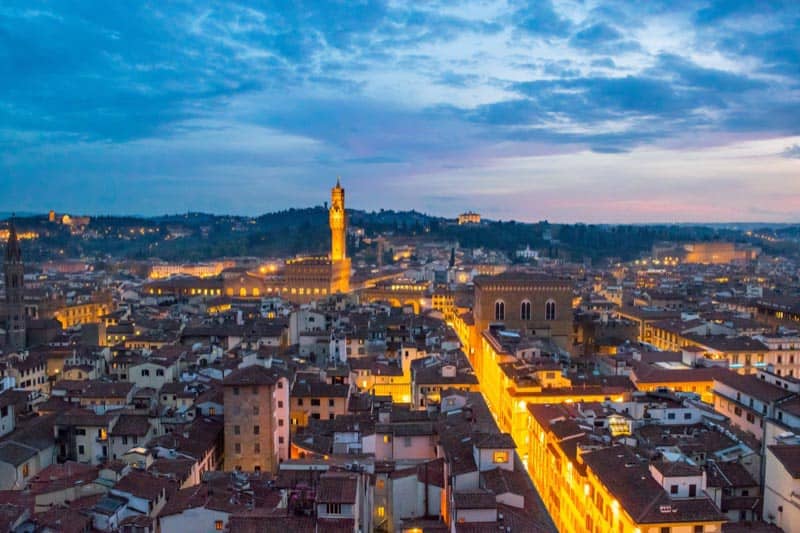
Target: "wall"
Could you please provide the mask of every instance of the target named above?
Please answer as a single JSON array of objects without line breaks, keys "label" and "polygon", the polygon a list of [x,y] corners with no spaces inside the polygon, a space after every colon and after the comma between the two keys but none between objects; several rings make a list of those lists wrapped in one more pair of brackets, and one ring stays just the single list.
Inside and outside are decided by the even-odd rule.
[{"label": "wall", "polygon": [[[766,458],[765,480],[764,495],[763,520],[776,525],[786,531],[790,531],[800,523],[800,501],[796,498],[792,498],[792,494],[800,494],[800,480],[793,479],[773,453],[767,447]],[[782,507],[783,511],[779,512],[778,507]]]},{"label": "wall", "polygon": [[195,533],[218,533],[215,525],[216,521],[221,520],[225,529],[229,518],[229,513],[207,509],[200,507],[186,510],[179,514],[165,516],[159,518],[159,524],[160,530],[165,532],[172,531],[183,531]]}]

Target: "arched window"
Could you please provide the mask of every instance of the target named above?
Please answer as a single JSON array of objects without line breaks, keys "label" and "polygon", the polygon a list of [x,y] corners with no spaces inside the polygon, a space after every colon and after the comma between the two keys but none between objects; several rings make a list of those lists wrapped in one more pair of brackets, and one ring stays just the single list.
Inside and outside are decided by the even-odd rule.
[{"label": "arched window", "polygon": [[495,320],[501,321],[505,319],[505,306],[504,301],[498,299],[495,303]]},{"label": "arched window", "polygon": [[556,304],[554,300],[551,299],[546,302],[545,309],[545,320],[551,321],[556,319]]},{"label": "arched window", "polygon": [[531,321],[531,303],[529,300],[525,300],[521,303],[520,310],[520,319],[524,321]]}]

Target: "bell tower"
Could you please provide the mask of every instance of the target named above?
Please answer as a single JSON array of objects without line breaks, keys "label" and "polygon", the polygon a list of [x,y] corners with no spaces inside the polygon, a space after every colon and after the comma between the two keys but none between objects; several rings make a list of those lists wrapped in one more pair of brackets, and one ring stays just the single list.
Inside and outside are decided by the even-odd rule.
[{"label": "bell tower", "polygon": [[12,348],[20,350],[25,348],[26,340],[26,328],[24,298],[24,265],[22,261],[21,251],[13,218],[9,227],[9,236],[5,252],[3,268],[4,272],[5,290],[6,297],[5,302],[7,338],[7,342]]},{"label": "bell tower", "polygon": [[329,222],[331,233],[331,261],[335,262],[342,261],[346,258],[346,224],[345,201],[345,193],[338,178],[336,185],[331,191],[331,206],[329,212]]}]

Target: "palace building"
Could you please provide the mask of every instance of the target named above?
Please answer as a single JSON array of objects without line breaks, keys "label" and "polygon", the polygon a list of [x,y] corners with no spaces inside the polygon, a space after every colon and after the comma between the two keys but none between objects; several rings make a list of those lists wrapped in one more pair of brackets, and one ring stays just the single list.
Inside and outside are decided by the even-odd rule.
[{"label": "palace building", "polygon": [[285,271],[285,288],[282,296],[292,301],[303,303],[322,298],[332,294],[349,292],[351,263],[346,254],[346,227],[345,192],[338,179],[336,185],[331,192],[331,206],[329,212],[329,223],[331,234],[331,251],[329,257],[320,257],[316,256],[295,258],[287,261]]},{"label": "palace building", "polygon": [[480,334],[493,326],[499,326],[535,337],[551,339],[560,348],[565,351],[569,349],[572,330],[572,287],[570,282],[549,277],[518,272],[508,272],[495,276],[478,276],[474,278],[475,298],[473,311],[476,331]]},{"label": "palace building", "polygon": [[193,297],[212,298],[216,297],[259,298],[266,296],[280,296],[295,303],[305,303],[339,293],[350,292],[350,282],[351,262],[346,253],[346,230],[345,191],[338,180],[331,192],[331,206],[329,212],[329,223],[331,234],[331,250],[329,256],[302,256],[287,260],[282,271],[272,272],[268,275],[264,272],[251,272],[241,268],[227,268],[214,276],[172,276],[164,278],[156,276],[145,284],[145,293],[154,296],[172,296],[182,299]]}]

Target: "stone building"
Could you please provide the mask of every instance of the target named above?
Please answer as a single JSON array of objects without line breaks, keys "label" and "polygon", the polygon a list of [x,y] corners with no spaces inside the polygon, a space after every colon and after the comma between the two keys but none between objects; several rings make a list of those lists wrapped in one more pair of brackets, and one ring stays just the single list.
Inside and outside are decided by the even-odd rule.
[{"label": "stone building", "polygon": [[285,287],[282,295],[292,301],[303,303],[323,298],[332,294],[349,292],[351,263],[346,253],[346,228],[345,191],[337,179],[337,184],[331,191],[331,206],[329,212],[329,225],[331,233],[331,251],[328,257],[301,257],[287,261],[285,269]]},{"label": "stone building", "polygon": [[9,230],[9,235],[4,258],[5,308],[6,344],[13,349],[20,350],[26,347],[26,324],[24,294],[24,269],[19,242],[15,226],[12,220]]},{"label": "stone building", "polygon": [[481,332],[492,326],[502,326],[534,337],[551,339],[563,350],[569,349],[573,328],[572,295],[572,284],[567,281],[539,275],[517,272],[507,272],[496,276],[478,276],[474,278],[474,305],[473,309],[476,331]]},{"label": "stone building", "polygon": [[275,369],[256,365],[237,369],[224,379],[224,471],[239,470],[248,472],[269,471],[275,473],[280,462],[289,457],[289,382],[285,375]]}]

